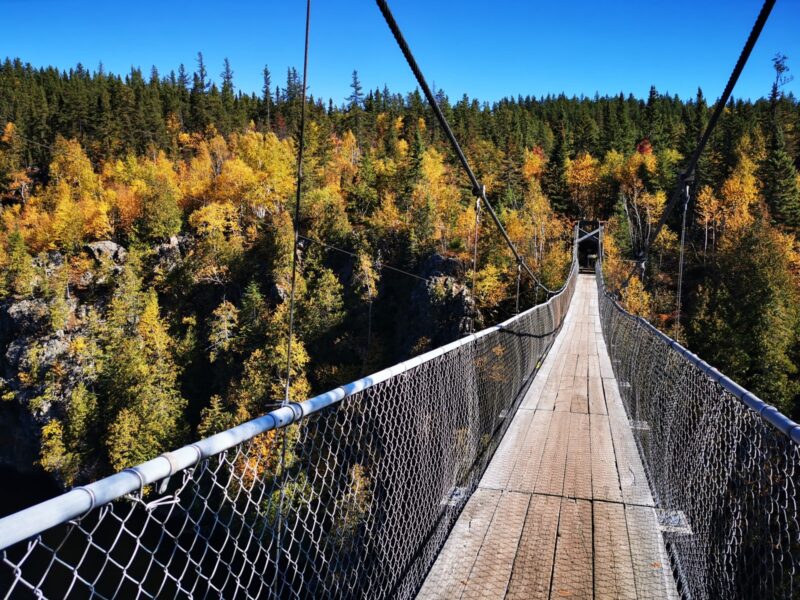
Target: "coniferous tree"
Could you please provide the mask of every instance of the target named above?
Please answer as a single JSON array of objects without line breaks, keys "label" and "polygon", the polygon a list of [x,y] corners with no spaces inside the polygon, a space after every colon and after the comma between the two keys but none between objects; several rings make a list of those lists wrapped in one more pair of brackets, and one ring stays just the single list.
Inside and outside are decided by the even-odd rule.
[{"label": "coniferous tree", "polygon": [[262,101],[264,108],[264,123],[267,130],[271,130],[271,107],[272,103],[271,80],[271,76],[269,68],[265,64],[263,71]]},{"label": "coniferous tree", "polygon": [[783,134],[778,124],[774,123],[773,130],[766,157],[761,170],[761,179],[763,186],[763,195],[770,209],[773,221],[792,229],[800,228],[800,181],[796,167],[786,150]]}]

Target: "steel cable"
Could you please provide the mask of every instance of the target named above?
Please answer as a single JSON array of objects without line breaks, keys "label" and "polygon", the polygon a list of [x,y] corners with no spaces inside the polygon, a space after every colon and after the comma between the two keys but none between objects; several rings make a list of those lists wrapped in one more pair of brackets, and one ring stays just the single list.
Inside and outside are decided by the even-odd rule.
[{"label": "steel cable", "polygon": [[494,209],[486,196],[485,186],[480,184],[450,126],[425,79],[390,9],[386,0],[375,0],[417,81],[467,175],[472,185],[472,193],[483,201],[489,213],[516,259],[520,263],[536,285],[542,289],[548,294],[555,294],[558,290],[551,290],[541,282],[527,264],[506,231]]}]

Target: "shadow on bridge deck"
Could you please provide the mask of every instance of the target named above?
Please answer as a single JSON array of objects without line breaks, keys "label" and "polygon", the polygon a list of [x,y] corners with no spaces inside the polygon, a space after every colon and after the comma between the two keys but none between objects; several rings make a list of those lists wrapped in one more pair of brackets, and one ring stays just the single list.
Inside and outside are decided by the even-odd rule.
[{"label": "shadow on bridge deck", "polygon": [[649,488],[602,337],[594,276],[581,275],[563,328],[522,403],[478,487],[457,522],[421,590],[418,598],[632,598],[668,598],[677,596]]}]

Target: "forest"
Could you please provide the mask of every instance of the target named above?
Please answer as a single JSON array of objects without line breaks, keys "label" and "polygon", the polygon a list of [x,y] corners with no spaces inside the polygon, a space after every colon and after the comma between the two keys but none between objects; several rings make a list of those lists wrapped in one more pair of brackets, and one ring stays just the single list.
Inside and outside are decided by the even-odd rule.
[{"label": "forest", "polygon": [[[0,462],[21,471],[42,467],[63,487],[84,483],[261,414],[279,405],[284,393],[294,231],[292,221],[302,89],[294,68],[279,86],[265,66],[261,95],[239,92],[227,59],[217,81],[199,53],[193,71],[113,74],[78,66],[66,72],[6,59],[0,73]],[[687,207],[685,261],[680,313],[676,303],[681,215],[675,213],[654,243],[645,270],[630,277],[633,257],[650,234],[711,113],[702,91],[689,101],[651,89],[648,96],[520,96],[493,103],[437,92],[437,98],[510,235],[537,276],[550,288],[559,288],[569,270],[572,224],[581,219],[607,221],[605,268],[607,281],[627,309],[648,319],[730,377],[796,419],[800,416],[800,261],[797,238],[800,221],[800,103],[781,89],[789,74],[785,57],[775,56],[775,84],[759,100],[731,100],[701,160]],[[514,313],[517,271],[514,258],[485,213],[478,220],[472,191],[422,95],[364,88],[354,70],[350,96],[340,101],[310,97],[300,206],[296,326],[292,342],[290,398],[302,400],[506,318]],[[523,308],[545,299],[528,278],[521,278]]]}]

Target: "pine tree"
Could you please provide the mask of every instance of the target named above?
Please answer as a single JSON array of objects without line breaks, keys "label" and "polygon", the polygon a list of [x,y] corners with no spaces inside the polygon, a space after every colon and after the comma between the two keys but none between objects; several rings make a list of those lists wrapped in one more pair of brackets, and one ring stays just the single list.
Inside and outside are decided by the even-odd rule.
[{"label": "pine tree", "polygon": [[198,52],[197,57],[197,61],[198,67],[197,74],[200,90],[203,92],[207,92],[210,86],[210,82],[207,81],[207,70],[205,66],[204,59],[202,52]]},{"label": "pine tree", "polygon": [[271,80],[271,76],[269,68],[265,64],[263,71],[262,101],[265,113],[264,120],[265,128],[270,131],[271,128],[271,107],[272,103]]},{"label": "pine tree", "polygon": [[350,85],[352,92],[348,98],[349,106],[349,122],[352,129],[353,129],[360,147],[361,143],[361,123],[363,99],[363,91],[356,69],[352,74],[352,80]]},{"label": "pine tree", "polygon": [[556,145],[547,164],[542,180],[542,188],[555,210],[563,214],[571,210],[570,195],[566,180],[566,165],[569,158],[569,150],[566,135],[563,131],[556,139]]},{"label": "pine tree", "polygon": [[800,229],[800,187],[797,170],[785,147],[784,137],[779,126],[775,124],[771,142],[769,146],[767,155],[761,169],[762,192],[771,212],[773,221],[792,229]]},{"label": "pine tree", "polygon": [[183,412],[186,404],[178,389],[178,370],[173,357],[173,342],[161,317],[157,296],[153,290],[141,292],[141,282],[133,271],[132,265],[126,265],[126,272],[116,293],[109,318],[101,335],[107,341],[101,376],[101,387],[105,401],[105,429],[104,442],[111,467],[117,470],[140,463],[178,445],[185,432]]},{"label": "pine tree", "polygon": [[352,80],[350,86],[352,91],[350,95],[347,99],[348,100],[350,109],[361,108],[363,101],[363,89],[359,79],[357,70],[354,70],[352,74]]},{"label": "pine tree", "polygon": [[36,274],[32,259],[27,251],[25,242],[21,233],[17,229],[8,235],[8,262],[5,268],[5,290],[18,296],[25,297],[29,296],[33,293]]}]

